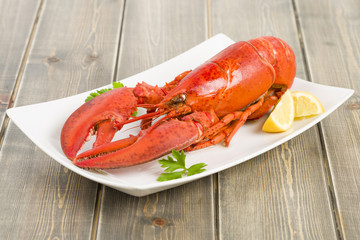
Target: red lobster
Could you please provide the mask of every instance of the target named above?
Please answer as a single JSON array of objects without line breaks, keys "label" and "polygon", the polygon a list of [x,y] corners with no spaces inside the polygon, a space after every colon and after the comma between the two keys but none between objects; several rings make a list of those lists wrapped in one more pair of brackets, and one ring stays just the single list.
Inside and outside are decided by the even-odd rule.
[{"label": "red lobster", "polygon": [[[189,151],[206,147],[219,143],[223,140],[227,146],[236,132],[248,119],[255,119],[261,117],[271,109],[283,93],[292,85],[296,71],[295,56],[289,45],[280,39],[273,37],[262,37],[248,41],[234,43],[194,70],[182,73],[171,82],[162,87],[152,86],[145,83],[140,83],[134,88],[121,88],[109,91],[85,103],[68,118],[63,127],[61,135],[62,148],[67,157],[73,161],[75,165],[85,168],[97,168],[104,169],[130,166],[146,162],[160,157],[169,153],[172,149]],[[142,129],[138,135],[111,142],[114,135],[124,124],[142,119],[141,125]],[[93,148],[76,156],[84,143],[95,131],[97,136]],[[147,108],[147,113],[138,117],[131,117],[137,106]],[[151,126],[154,118],[159,119]]]}]

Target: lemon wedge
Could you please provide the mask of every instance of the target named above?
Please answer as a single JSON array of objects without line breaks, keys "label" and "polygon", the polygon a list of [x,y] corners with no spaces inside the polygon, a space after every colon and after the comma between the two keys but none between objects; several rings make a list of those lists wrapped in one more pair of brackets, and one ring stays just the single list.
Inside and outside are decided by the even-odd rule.
[{"label": "lemon wedge", "polygon": [[292,94],[294,102],[295,110],[295,118],[298,118],[307,117],[324,113],[324,108],[319,100],[313,95],[307,92],[301,91],[293,91]]},{"label": "lemon wedge", "polygon": [[291,90],[287,90],[279,100],[268,118],[265,122],[263,126],[262,130],[266,132],[283,132],[289,129],[291,126],[294,120],[295,114],[295,109],[294,104],[293,97],[290,91]]}]

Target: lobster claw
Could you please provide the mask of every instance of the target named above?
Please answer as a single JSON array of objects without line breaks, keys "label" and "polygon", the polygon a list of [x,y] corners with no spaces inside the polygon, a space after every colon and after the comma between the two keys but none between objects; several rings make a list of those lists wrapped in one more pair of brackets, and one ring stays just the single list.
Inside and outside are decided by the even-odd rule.
[{"label": "lobster claw", "polygon": [[97,146],[111,141],[115,133],[119,128],[116,123],[125,121],[131,116],[136,109],[137,99],[134,95],[132,89],[130,88],[123,87],[106,92],[85,103],[69,116],[62,129],[61,136],[61,145],[64,152],[67,157],[72,160],[75,158],[77,153],[81,148],[86,140],[97,131],[97,139],[94,145]]},{"label": "lobster claw", "polygon": [[103,169],[125,167],[139,164],[150,161],[171,152],[172,149],[179,150],[183,149],[198,141],[201,137],[203,132],[201,124],[193,121],[183,121],[175,119],[165,121],[160,124],[140,132],[139,136],[131,136],[130,138],[121,140],[106,144],[98,148],[95,148],[78,155],[74,160],[74,164],[83,168],[92,168]]}]

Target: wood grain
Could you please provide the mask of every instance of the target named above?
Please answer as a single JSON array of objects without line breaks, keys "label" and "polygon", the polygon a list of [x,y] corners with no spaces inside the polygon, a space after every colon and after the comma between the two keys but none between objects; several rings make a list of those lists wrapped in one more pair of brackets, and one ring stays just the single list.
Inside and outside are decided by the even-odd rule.
[{"label": "wood grain", "polygon": [[98,233],[96,238],[101,239],[190,239],[196,238],[203,239],[215,239],[215,222],[213,193],[212,191],[213,185],[211,176],[198,181],[169,190],[143,197],[133,197],[112,189],[105,187],[101,204]]},{"label": "wood grain", "polygon": [[[262,155],[240,165],[219,173],[219,233],[221,239],[336,239],[336,235],[331,203],[324,168],[321,144],[316,126],[301,135]],[[211,10],[211,18],[213,26],[213,33],[223,32],[236,40],[245,40],[264,35],[278,36],[290,44],[294,50],[297,60],[297,77],[306,78],[302,53],[299,42],[295,16],[291,1],[284,0],[274,1],[229,1],[212,1]]]},{"label": "wood grain", "polygon": [[25,56],[26,48],[29,42],[32,31],[41,0],[31,0],[27,1],[15,0],[9,0],[7,1],[2,1],[0,11],[0,67],[0,130],[2,127],[6,110],[9,106],[12,94],[15,87],[18,76],[21,72],[22,61]]},{"label": "wood grain", "polygon": [[[44,2],[43,12],[40,16],[36,34],[30,52],[15,104],[17,106],[41,102],[60,98],[110,83],[114,79],[116,57],[123,9],[123,1],[66,1],[60,0]],[[0,154],[0,213],[0,239],[89,239],[91,235],[98,188],[97,184],[69,171],[47,156],[21,133],[17,127],[10,123],[5,136],[3,147]]]},{"label": "wood grain", "polygon": [[206,12],[206,2],[202,0],[200,1],[168,1],[164,0],[148,1],[135,0],[126,3],[125,16],[123,30],[123,35],[120,47],[120,57],[119,61],[117,79],[121,79],[146,70],[163,62],[193,47],[203,41],[207,39]]},{"label": "wood grain", "polygon": [[[213,190],[213,182],[211,176],[201,180],[166,191],[139,198],[132,197],[109,188],[104,188],[100,211],[99,225],[97,233],[98,239],[215,239],[215,224]],[[179,1],[127,1],[126,4],[119,62],[118,79],[137,73],[171,58],[205,40],[206,36],[206,6],[204,1],[183,0]]]},{"label": "wood grain", "polygon": [[332,187],[339,234],[344,239],[357,239],[360,235],[360,210],[359,206],[360,200],[360,153],[359,149],[360,143],[360,98],[359,94],[360,88],[360,41],[360,2],[349,0],[341,1],[323,0],[314,2],[306,1],[296,1],[299,12],[299,19],[303,36],[312,81],[319,83],[335,86],[351,88],[355,90],[355,94],[343,105],[321,123],[327,157],[329,183]]}]

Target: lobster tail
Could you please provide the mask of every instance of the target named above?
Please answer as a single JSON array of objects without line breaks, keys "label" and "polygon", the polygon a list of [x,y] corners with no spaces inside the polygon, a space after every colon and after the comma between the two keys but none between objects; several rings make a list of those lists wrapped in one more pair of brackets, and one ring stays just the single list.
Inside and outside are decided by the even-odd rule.
[{"label": "lobster tail", "polygon": [[263,59],[273,66],[275,73],[275,80],[274,84],[279,85],[285,86],[287,89],[291,87],[295,77],[296,71],[296,63],[295,56],[293,51],[287,43],[280,39],[275,37],[268,36],[264,37],[258,38],[251,40],[247,42],[252,45]]}]

